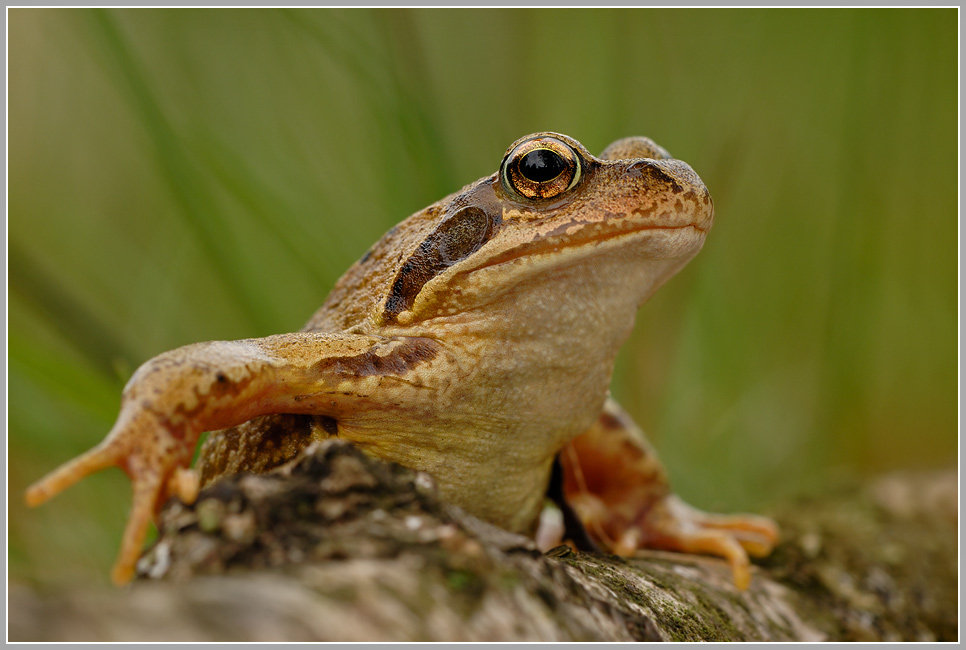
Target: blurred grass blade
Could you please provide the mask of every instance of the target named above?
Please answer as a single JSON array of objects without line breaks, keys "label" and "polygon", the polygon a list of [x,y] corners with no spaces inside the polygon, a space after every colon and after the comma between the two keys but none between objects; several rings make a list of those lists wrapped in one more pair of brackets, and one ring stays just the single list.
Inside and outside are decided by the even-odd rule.
[{"label": "blurred grass blade", "polygon": [[114,369],[119,365],[131,366],[139,357],[124,346],[118,333],[107,325],[98,314],[82,302],[53,275],[49,273],[15,241],[8,243],[8,281],[10,290],[18,294],[89,363],[107,376],[116,376]]},{"label": "blurred grass blade", "polygon": [[178,135],[162,111],[160,99],[150,86],[148,76],[136,60],[133,51],[126,42],[110,11],[100,9],[90,12],[91,21],[100,37],[96,40],[103,48],[119,74],[119,79],[153,145],[160,168],[173,196],[181,208],[185,222],[192,231],[205,252],[215,260],[214,267],[246,316],[259,331],[270,332],[270,318],[260,308],[260,302],[243,283],[236,281],[242,275],[240,267],[249,262],[236,255],[231,243],[230,225],[221,218],[221,213],[207,188],[208,182],[185,150]]}]

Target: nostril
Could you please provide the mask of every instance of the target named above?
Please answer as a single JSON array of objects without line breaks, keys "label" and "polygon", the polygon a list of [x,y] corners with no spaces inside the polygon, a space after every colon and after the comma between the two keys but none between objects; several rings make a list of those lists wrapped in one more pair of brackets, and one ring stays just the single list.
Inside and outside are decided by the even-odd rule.
[{"label": "nostril", "polygon": [[678,176],[664,165],[650,159],[634,161],[624,169],[624,178],[638,179],[643,178],[648,187],[655,189],[665,187],[675,193],[680,193],[684,189],[680,183]]}]

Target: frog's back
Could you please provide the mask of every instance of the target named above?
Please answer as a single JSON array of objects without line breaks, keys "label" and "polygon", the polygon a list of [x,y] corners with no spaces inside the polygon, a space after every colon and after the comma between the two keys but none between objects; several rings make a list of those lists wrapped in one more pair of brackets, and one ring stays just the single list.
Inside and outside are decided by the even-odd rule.
[{"label": "frog's back", "polygon": [[455,194],[447,197],[412,215],[392,228],[357,261],[346,272],[336,283],[323,304],[314,314],[305,326],[302,331],[340,332],[356,327],[363,323],[385,297],[384,288],[391,285],[402,264],[432,231],[439,217]]}]

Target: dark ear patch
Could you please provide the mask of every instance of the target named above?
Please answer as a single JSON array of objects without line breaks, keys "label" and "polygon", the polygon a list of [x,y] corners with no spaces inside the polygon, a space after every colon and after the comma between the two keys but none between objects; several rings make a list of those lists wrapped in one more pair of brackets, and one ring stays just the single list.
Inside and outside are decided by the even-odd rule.
[{"label": "dark ear patch", "polygon": [[384,311],[384,319],[390,320],[411,307],[423,286],[442,271],[467,257],[482,247],[494,233],[494,219],[479,207],[472,206],[462,208],[438,226],[434,232],[420,244],[414,253],[403,265],[393,283]]}]

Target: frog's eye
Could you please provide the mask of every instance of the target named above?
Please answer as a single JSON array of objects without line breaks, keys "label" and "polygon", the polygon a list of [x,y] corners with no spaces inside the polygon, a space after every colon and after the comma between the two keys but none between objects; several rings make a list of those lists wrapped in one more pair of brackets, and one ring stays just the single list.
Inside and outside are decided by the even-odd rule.
[{"label": "frog's eye", "polygon": [[581,166],[580,157],[575,150],[560,140],[550,137],[538,137],[524,142],[515,147],[505,158],[501,167],[501,176],[504,187],[507,191],[529,200],[551,199],[557,197],[576,185],[581,175]]}]

